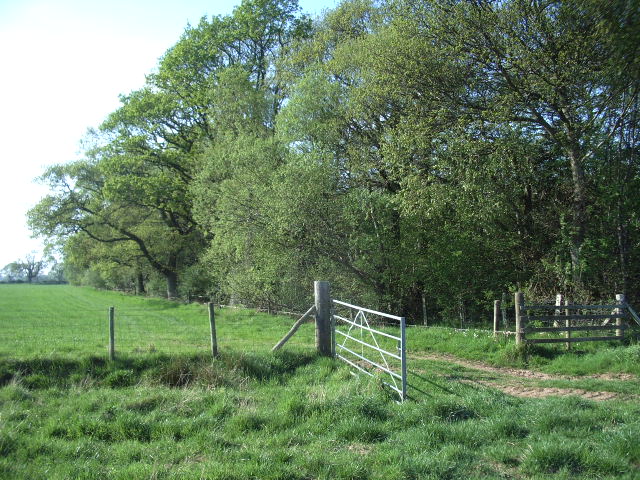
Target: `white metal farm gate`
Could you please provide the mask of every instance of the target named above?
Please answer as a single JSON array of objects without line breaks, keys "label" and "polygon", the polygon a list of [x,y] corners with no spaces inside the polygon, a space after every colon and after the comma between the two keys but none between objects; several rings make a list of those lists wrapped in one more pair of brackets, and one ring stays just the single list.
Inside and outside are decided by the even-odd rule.
[{"label": "white metal farm gate", "polygon": [[[334,348],[335,356],[359,371],[371,376],[375,376],[374,372],[380,373],[385,384],[397,393],[402,401],[407,398],[406,336],[406,323],[405,318],[357,306],[341,301],[332,299],[332,320]],[[385,322],[388,330],[394,329],[399,325],[399,336],[371,327]],[[394,322],[389,327],[389,320]]]}]

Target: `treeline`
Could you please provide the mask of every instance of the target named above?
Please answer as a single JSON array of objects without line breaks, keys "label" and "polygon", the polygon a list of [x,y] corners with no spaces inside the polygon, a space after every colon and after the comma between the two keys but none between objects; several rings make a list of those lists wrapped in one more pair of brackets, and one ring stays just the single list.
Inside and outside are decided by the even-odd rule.
[{"label": "treeline", "polygon": [[245,0],[230,15],[202,19],[197,26],[189,26],[140,89],[122,97],[120,107],[86,138],[83,160],[50,167],[41,178],[53,192],[28,213],[31,230],[63,245],[66,273],[70,281],[116,288],[135,286],[139,292],[164,288],[168,296],[203,294],[254,305],[301,307],[309,305],[313,279],[330,280],[337,295],[421,321],[423,301],[431,320],[477,321],[503,293],[524,289],[534,297],[548,297],[559,291],[580,300],[610,297],[615,291],[639,301],[640,273],[640,164],[638,160],[640,63],[640,8],[635,0],[491,1],[348,0],[314,20],[301,13],[295,0]]}]

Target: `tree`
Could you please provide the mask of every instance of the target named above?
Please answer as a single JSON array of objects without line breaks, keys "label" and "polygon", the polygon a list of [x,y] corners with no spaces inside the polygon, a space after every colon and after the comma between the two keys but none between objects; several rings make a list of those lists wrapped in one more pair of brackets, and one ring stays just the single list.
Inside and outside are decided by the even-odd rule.
[{"label": "tree", "polygon": [[[28,213],[31,230],[43,236],[67,239],[80,232],[95,241],[107,244],[126,243],[133,244],[151,267],[166,278],[168,297],[177,297],[177,281],[179,265],[194,258],[194,251],[201,243],[201,236],[194,226],[182,221],[183,217],[169,207],[172,191],[166,191],[169,199],[166,203],[146,204],[145,190],[155,192],[157,177],[145,175],[147,182],[141,181],[136,185],[131,177],[111,173],[111,165],[95,161],[91,162],[78,162],[50,168],[43,177],[49,184],[54,193],[44,198]],[[125,176],[124,184],[119,182]]]},{"label": "tree", "polygon": [[458,132],[475,137],[475,143],[493,141],[497,132],[523,131],[528,142],[546,143],[548,154],[565,163],[560,172],[571,189],[570,201],[562,213],[566,222],[566,238],[571,261],[571,278],[575,287],[582,287],[585,259],[582,251],[589,234],[591,174],[602,146],[611,140],[616,130],[628,117],[638,93],[638,62],[635,57],[619,54],[619,45],[601,24],[621,25],[630,30],[637,19],[632,8],[617,8],[603,16],[603,9],[594,2],[512,0],[507,2],[441,2],[437,4],[420,4],[410,1],[404,3],[394,31],[401,51],[389,51],[381,65],[387,65],[379,74],[431,116],[429,138],[444,125],[459,125]]},{"label": "tree", "polygon": [[65,283],[67,279],[65,275],[65,268],[64,264],[55,261],[51,267],[48,273],[48,278],[53,281],[57,283]]},{"label": "tree", "polygon": [[6,265],[3,269],[4,274],[8,277],[9,281],[13,281],[15,278],[23,276],[25,277],[28,283],[32,283],[33,279],[35,281],[42,271],[46,266],[46,261],[41,259],[37,259],[36,252],[31,252],[24,257],[24,258]]},{"label": "tree", "polygon": [[[190,187],[204,157],[203,153],[237,134],[226,120],[233,116],[249,123],[243,115],[253,115],[234,93],[237,85],[251,94],[245,98],[251,104],[261,99],[256,107],[260,128],[268,128],[282,100],[273,67],[274,55],[295,36],[303,33],[307,20],[295,16],[298,9],[296,1],[246,0],[229,16],[202,20],[196,28],[189,27],[179,41],[161,60],[157,72],[149,76],[144,88],[121,97],[121,106],[95,131],[91,132],[85,161],[50,168],[43,177],[55,193],[44,199],[30,213],[30,222],[34,231],[42,235],[70,238],[80,232],[93,241],[111,245],[125,242],[136,246],[140,255],[157,272],[166,278],[168,297],[177,296],[180,272],[194,265],[204,246],[204,233],[192,216],[193,196]],[[114,259],[101,249],[91,249],[105,260]],[[101,262],[96,257],[93,266]]]},{"label": "tree", "polygon": [[11,262],[3,267],[2,272],[3,276],[7,279],[7,281],[11,283],[21,276],[22,273],[22,269],[18,262]]}]

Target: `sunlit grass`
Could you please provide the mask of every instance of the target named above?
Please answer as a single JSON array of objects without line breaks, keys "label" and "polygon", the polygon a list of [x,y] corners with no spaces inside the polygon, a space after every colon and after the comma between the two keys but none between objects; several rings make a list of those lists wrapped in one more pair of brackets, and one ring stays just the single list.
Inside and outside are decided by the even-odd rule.
[{"label": "sunlit grass", "polygon": [[[577,398],[522,399],[511,397],[474,381],[482,373],[443,362],[419,359],[410,365],[410,380],[421,389],[411,389],[412,400],[399,404],[396,395],[374,378],[353,375],[342,363],[314,355],[312,325],[308,325],[280,352],[273,354],[268,350],[289,328],[294,319],[265,316],[246,310],[222,310],[218,316],[220,356],[213,361],[208,351],[208,320],[204,306],[179,304],[69,287],[42,291],[26,286],[13,291],[13,301],[0,289],[2,329],[12,326],[11,302],[29,303],[63,322],[66,317],[81,322],[81,317],[63,316],[72,307],[90,310],[93,303],[106,327],[106,308],[113,304],[124,320],[126,308],[149,311],[142,329],[130,331],[131,345],[120,339],[121,347],[114,363],[106,360],[106,341],[95,333],[96,350],[84,337],[73,345],[66,336],[59,339],[60,350],[39,350],[37,339],[23,338],[23,349],[12,352],[3,342],[0,360],[0,479],[120,479],[143,478],[193,479],[399,479],[516,478],[633,479],[640,475],[640,404],[636,401],[594,402]],[[438,341],[437,329],[410,330],[408,336],[412,349],[434,351],[430,343],[445,352],[466,344],[463,356],[485,347],[492,356],[509,345],[487,339],[451,335]],[[24,308],[21,320],[37,325],[41,317],[32,318]],[[633,382],[619,382],[620,390],[634,392]],[[202,343],[188,341],[203,334]],[[139,346],[154,343],[154,349]]]},{"label": "sunlit grass", "polygon": [[489,330],[461,330],[439,327],[413,327],[408,330],[408,348],[413,351],[424,352],[444,353],[470,360],[476,360],[499,366],[528,367],[551,373],[574,375],[583,375],[608,372],[640,375],[640,344],[633,342],[622,343],[618,342],[586,342],[573,345],[572,350],[568,352],[563,344],[517,347],[513,337],[500,336],[496,339]]},{"label": "sunlit grass", "polygon": [[[115,330],[116,352],[129,354],[166,353],[202,353],[210,350],[210,327],[206,305],[182,303],[69,286],[15,285],[0,285],[0,356],[76,355],[80,354],[107,355],[109,333],[108,328],[108,310],[111,305],[115,308]],[[285,334],[295,319],[284,316],[273,316],[246,309],[216,308],[217,337],[220,349],[233,348],[249,351],[268,350]],[[295,346],[311,346],[314,341],[313,325],[304,325],[290,343]]]}]

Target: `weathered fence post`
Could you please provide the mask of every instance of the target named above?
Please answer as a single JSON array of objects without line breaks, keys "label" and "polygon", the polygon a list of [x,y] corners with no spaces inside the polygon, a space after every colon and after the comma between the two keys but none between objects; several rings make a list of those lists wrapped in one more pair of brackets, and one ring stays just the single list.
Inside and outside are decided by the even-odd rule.
[{"label": "weathered fence post", "polygon": [[209,301],[208,306],[208,310],[210,326],[211,343],[211,347],[212,357],[214,358],[218,356],[217,339],[215,321],[214,303]]},{"label": "weathered fence post", "polygon": [[109,309],[109,360],[112,361],[115,359],[115,343],[114,320],[115,314],[113,305]]},{"label": "weathered fence post", "polygon": [[493,330],[494,338],[497,338],[499,327],[500,316],[501,310],[500,305],[501,307],[501,301],[499,300],[495,300],[494,303],[493,324]]},{"label": "weathered fence post", "polygon": [[515,292],[515,328],[516,344],[518,345],[522,343],[524,339],[523,329],[524,325],[521,318],[521,308],[524,303],[524,294],[521,292]]},{"label": "weathered fence post", "polygon": [[[572,324],[572,322],[570,318],[565,320],[565,327],[570,328]],[[571,332],[572,331],[568,330],[565,333],[565,338],[570,340],[571,336]],[[571,349],[571,342],[567,340],[566,345],[566,349],[569,350]],[[571,311],[569,309],[565,309],[565,315],[567,316],[571,315]],[[564,303],[566,307],[570,304],[568,298],[565,298]]]},{"label": "weathered fence post", "polygon": [[316,347],[319,354],[325,356],[333,356],[333,335],[331,323],[331,302],[329,282],[323,281],[314,281],[315,306],[316,310],[315,314],[316,326]]},{"label": "weathered fence post", "polygon": [[[555,305],[559,307],[563,305],[563,295],[561,294],[556,294],[556,296]],[[561,309],[557,308],[556,308],[553,314],[557,316],[561,315]],[[558,320],[554,320],[553,324],[554,328],[559,326]]]},{"label": "weathered fence post", "polygon": [[[624,305],[626,303],[626,299],[624,294],[616,294],[616,304],[620,305]],[[616,328],[615,335],[618,337],[623,337],[624,331],[620,328]],[[621,327],[623,323],[622,318],[616,318],[616,327]],[[616,314],[620,316],[623,312],[623,308],[616,308]]]}]

